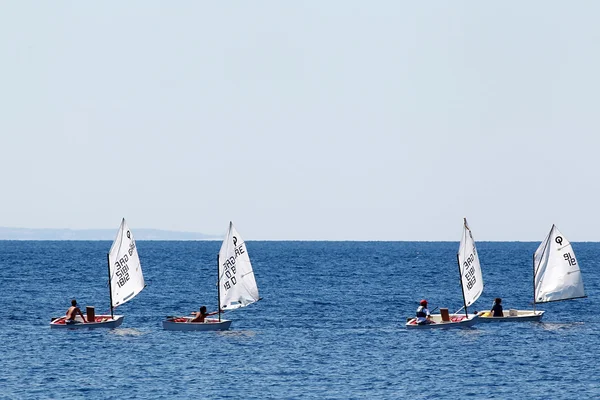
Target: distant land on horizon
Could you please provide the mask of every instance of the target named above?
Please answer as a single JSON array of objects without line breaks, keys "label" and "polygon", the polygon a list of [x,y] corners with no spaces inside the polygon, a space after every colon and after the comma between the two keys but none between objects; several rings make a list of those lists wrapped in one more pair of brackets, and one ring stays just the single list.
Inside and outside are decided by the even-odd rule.
[{"label": "distant land on horizon", "polygon": [[[117,229],[54,229],[50,228],[42,229],[0,227],[0,240],[110,240],[114,240],[117,234]],[[135,240],[210,240],[223,239],[218,236],[192,232],[173,231],[154,229],[135,229],[134,234]]]}]

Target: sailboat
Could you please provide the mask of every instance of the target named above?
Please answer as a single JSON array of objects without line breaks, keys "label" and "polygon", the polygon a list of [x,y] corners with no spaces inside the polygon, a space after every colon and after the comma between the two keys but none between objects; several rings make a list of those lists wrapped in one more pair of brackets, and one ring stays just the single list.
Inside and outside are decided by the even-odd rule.
[{"label": "sailboat", "polygon": [[228,231],[224,240],[217,258],[217,273],[218,277],[217,286],[217,292],[219,308],[218,318],[206,318],[204,322],[190,322],[195,317],[170,317],[163,322],[163,328],[167,330],[203,331],[226,330],[230,328],[232,321],[221,318],[222,311],[232,310],[250,305],[260,299],[254,274],[245,243],[231,222]]},{"label": "sailboat", "polygon": [[121,325],[124,319],[124,315],[114,315],[114,308],[132,299],[143,290],[145,284],[135,240],[124,218],[123,218],[116,237],[107,255],[109,280],[108,281],[110,301],[110,315],[97,315],[88,308],[86,322],[82,320],[81,316],[77,316],[74,324],[66,324],[66,316],[51,319],[50,328],[76,329],[81,328],[115,328]]},{"label": "sailboat", "polygon": [[528,310],[503,310],[504,317],[493,317],[490,312],[480,312],[481,322],[540,321],[545,311],[535,310],[536,304],[587,297],[585,293],[581,273],[577,259],[570,243],[554,224],[551,230],[535,252],[533,256],[533,298],[534,310]]},{"label": "sailboat", "polygon": [[449,314],[447,309],[441,309],[439,314],[432,314],[431,319],[432,323],[421,325],[417,324],[417,318],[413,318],[407,321],[406,328],[411,329],[427,329],[468,327],[474,325],[480,317],[476,314],[468,314],[468,306],[471,306],[480,296],[483,291],[484,286],[482,276],[481,268],[474,240],[466,219],[464,217],[463,231],[457,255],[458,268],[462,291],[464,307],[465,315],[457,314],[460,309],[455,314]]}]

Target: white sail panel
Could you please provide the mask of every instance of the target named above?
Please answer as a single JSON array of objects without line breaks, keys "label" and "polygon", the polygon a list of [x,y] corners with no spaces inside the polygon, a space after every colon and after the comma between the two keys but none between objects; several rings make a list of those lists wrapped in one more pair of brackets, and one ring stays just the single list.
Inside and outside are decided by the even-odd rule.
[{"label": "white sail panel", "polygon": [[461,283],[463,288],[464,300],[467,307],[473,304],[480,296],[483,291],[484,283],[483,285],[482,273],[477,251],[471,232],[465,218],[464,222],[463,231],[458,253],[458,260],[461,277]]},{"label": "white sail panel", "polygon": [[220,308],[226,310],[234,309],[246,306],[259,300],[259,294],[252,267],[245,243],[230,221],[229,229],[220,249],[219,256],[219,294]]},{"label": "white sail panel", "polygon": [[123,219],[115,239],[108,254],[110,287],[111,286],[112,306],[116,307],[130,300],[138,294],[145,286],[144,279],[134,237],[127,225],[125,219]]},{"label": "white sail panel", "polygon": [[548,235],[535,252],[534,257],[534,302],[539,303],[585,297],[585,293],[581,274],[575,254],[570,243],[558,229],[553,225]]}]

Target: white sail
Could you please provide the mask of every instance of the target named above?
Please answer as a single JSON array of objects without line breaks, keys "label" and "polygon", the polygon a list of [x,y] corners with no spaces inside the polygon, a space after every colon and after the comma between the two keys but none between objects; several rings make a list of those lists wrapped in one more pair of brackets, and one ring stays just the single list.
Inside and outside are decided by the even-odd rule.
[{"label": "white sail", "polygon": [[561,233],[554,224],[548,235],[535,252],[534,257],[534,303],[541,303],[576,298],[585,297],[583,282],[577,259],[569,241]]},{"label": "white sail", "polygon": [[458,253],[458,260],[465,305],[469,306],[475,302],[481,295],[484,286],[480,264],[474,240],[465,217],[464,221],[463,232]]},{"label": "white sail", "polygon": [[135,241],[131,232],[127,225],[125,219],[123,219],[115,239],[108,254],[109,270],[109,276],[112,300],[112,306],[116,307],[130,300],[138,294],[145,286],[143,275]]},{"label": "white sail", "polygon": [[245,243],[236,230],[230,221],[229,229],[220,249],[218,260],[219,262],[219,299],[221,309],[228,310],[246,306],[259,300],[259,294],[251,264]]}]

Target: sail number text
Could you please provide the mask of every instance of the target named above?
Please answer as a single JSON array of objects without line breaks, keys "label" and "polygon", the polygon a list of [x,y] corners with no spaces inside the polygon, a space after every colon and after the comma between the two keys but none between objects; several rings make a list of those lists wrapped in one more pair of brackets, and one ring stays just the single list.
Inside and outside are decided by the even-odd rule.
[{"label": "sail number text", "polygon": [[123,255],[120,259],[115,262],[115,274],[118,279],[117,284],[119,288],[123,287],[130,279],[129,271],[129,267],[127,263],[129,260],[129,256],[132,256],[136,246],[134,241],[132,240],[129,247],[127,253]]},{"label": "sail number text", "polygon": [[567,253],[563,255],[563,258],[568,262],[569,266],[573,266],[577,264],[576,259],[573,257],[572,257],[570,253]]},{"label": "sail number text", "polygon": [[476,284],[475,269],[473,265],[474,259],[475,258],[473,253],[466,258],[466,259],[463,264],[464,269],[465,271],[464,276],[467,281],[467,287],[469,290],[472,289],[475,284]]},{"label": "sail number text", "polygon": [[235,255],[230,257],[222,264],[223,266],[224,275],[226,279],[224,283],[223,282],[223,287],[227,290],[231,289],[231,287],[237,283],[236,274],[236,260],[238,256],[245,253],[245,250],[243,244],[235,248]]}]

